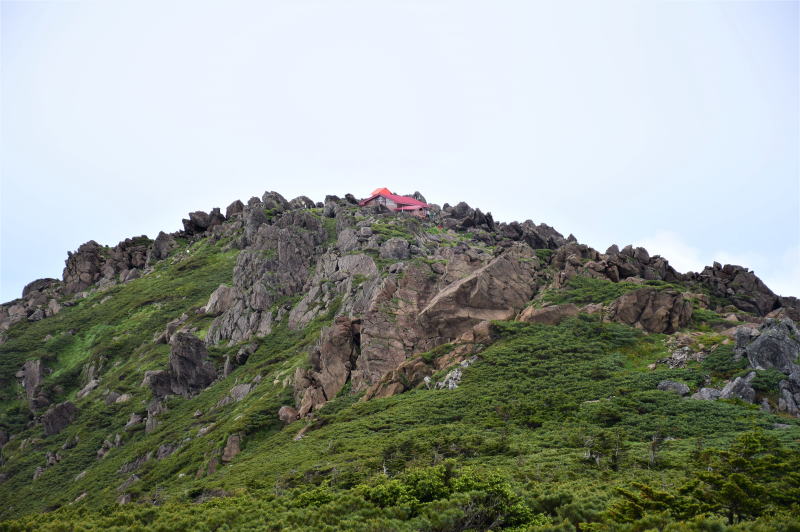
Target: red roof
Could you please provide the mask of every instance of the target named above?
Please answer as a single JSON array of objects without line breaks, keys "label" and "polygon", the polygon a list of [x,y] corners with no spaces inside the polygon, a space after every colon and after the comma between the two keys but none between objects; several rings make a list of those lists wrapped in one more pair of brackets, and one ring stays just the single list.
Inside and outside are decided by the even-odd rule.
[{"label": "red roof", "polygon": [[[362,206],[379,196],[384,197],[393,201],[397,204],[399,209],[404,210],[412,210],[407,207],[420,208],[424,208],[429,206],[429,205],[412,197],[396,195],[392,193],[386,188],[380,188],[373,191],[371,196],[360,201],[358,205]],[[404,205],[407,208],[403,208]]]}]

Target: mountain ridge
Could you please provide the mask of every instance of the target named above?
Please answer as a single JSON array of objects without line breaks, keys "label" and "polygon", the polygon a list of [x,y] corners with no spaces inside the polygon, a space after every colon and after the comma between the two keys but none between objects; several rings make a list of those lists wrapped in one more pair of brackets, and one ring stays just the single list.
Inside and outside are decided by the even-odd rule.
[{"label": "mountain ridge", "polygon": [[[246,507],[265,488],[243,469],[246,462],[277,482],[297,466],[319,481],[291,480],[292,489],[323,485],[341,491],[323,496],[332,505],[352,489],[384,489],[374,469],[402,484],[433,453],[429,466],[437,468],[445,456],[475,467],[515,460],[523,448],[540,457],[548,450],[542,439],[558,437],[561,422],[588,433],[576,447],[601,471],[616,475],[623,459],[609,452],[610,431],[627,424],[632,448],[671,430],[689,446],[702,417],[726,415],[731,420],[714,422],[716,438],[731,444],[749,423],[780,432],[785,445],[797,430],[800,411],[799,300],[776,295],[746,267],[715,264],[699,272],[678,273],[665,259],[641,248],[612,246],[603,254],[542,223],[501,223],[464,203],[433,207],[425,220],[391,212],[380,206],[361,207],[351,194],[317,203],[303,196],[290,201],[269,190],[262,197],[188,215],[182,231],[128,239],[111,248],[90,241],[68,255],[62,280],[40,279],[26,285],[22,298],[0,305],[1,444],[0,495],[12,502],[0,517],[22,519],[44,509],[98,508],[102,504],[165,503],[174,510],[181,501],[236,497]],[[525,489],[515,484],[503,497],[509,506],[500,517],[484,505],[478,527],[588,523],[561,506],[519,499]],[[388,527],[432,527],[434,503],[475,492],[449,484],[445,499],[419,495],[405,519],[382,513]],[[342,452],[332,470],[347,470],[353,481],[336,480],[338,473],[312,473],[325,460],[314,445],[348,449],[339,431],[356,430],[359,445],[383,447],[383,467],[361,447]],[[409,432],[424,427],[462,451],[449,451],[420,433],[418,451],[398,453]],[[630,405],[628,395],[660,404],[661,413],[634,414],[651,407]],[[550,399],[513,384],[528,379],[550,393]],[[606,394],[589,382],[616,382],[622,391]],[[70,484],[64,494],[48,491],[49,477]],[[593,523],[622,518],[607,509],[590,518]],[[460,393],[485,409],[450,403]],[[404,412],[398,419],[378,421],[386,409]],[[654,429],[657,418],[662,424],[681,419],[678,429]],[[444,401],[448,414],[441,418],[428,405]],[[390,423],[391,428],[364,432],[356,426]],[[587,479],[607,505],[612,496]],[[475,431],[459,421],[466,416],[485,430]],[[554,359],[573,380],[560,380]],[[557,337],[568,347],[559,350],[549,343]],[[281,461],[265,458],[266,445]],[[454,515],[468,510],[454,502]],[[467,529],[469,518],[453,517]],[[296,528],[315,525],[290,520]],[[592,447],[604,437],[603,450]]]}]

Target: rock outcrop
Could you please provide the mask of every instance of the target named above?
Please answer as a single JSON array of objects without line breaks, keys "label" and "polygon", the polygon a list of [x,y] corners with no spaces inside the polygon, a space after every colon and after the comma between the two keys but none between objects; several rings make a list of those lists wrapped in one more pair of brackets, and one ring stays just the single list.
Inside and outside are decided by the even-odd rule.
[{"label": "rock outcrop", "polygon": [[[261,207],[247,207],[245,211],[245,243],[247,247],[239,254],[233,274],[233,287],[227,296],[231,302],[229,307],[216,318],[209,329],[207,340],[211,345],[227,340],[233,344],[255,335],[266,336],[272,329],[272,325],[281,309],[273,307],[280,299],[293,296],[302,291],[318,253],[317,247],[325,241],[327,234],[323,225],[318,218],[302,210],[291,211],[283,215],[273,224],[268,224]],[[277,205],[283,205],[273,198]]]},{"label": "rock outcrop", "polygon": [[41,386],[46,375],[47,371],[41,359],[27,360],[18,374],[21,378],[21,383],[24,389],[29,408],[33,411],[47,406],[50,402],[46,395],[43,391]]},{"label": "rock outcrop", "polygon": [[298,369],[295,375],[295,397],[299,416],[304,416],[335,396],[349,380],[354,391],[365,390],[399,367],[411,356],[455,340],[478,324],[489,320],[513,318],[535,293],[541,264],[531,247],[516,243],[492,259],[467,259],[466,254],[452,254],[447,268],[434,268],[436,264],[416,263],[393,269],[399,274],[387,277],[372,289],[371,301],[359,320],[339,316],[334,326],[322,332],[319,348],[311,355],[311,370]]},{"label": "rock outcrop", "polygon": [[141,236],[124,240],[112,248],[101,246],[93,240],[81,245],[75,253],[69,252],[63,273],[64,289],[64,294],[71,295],[85,290],[94,285],[106,286],[131,280],[140,274],[142,269],[146,266],[151,246],[150,240],[145,236]]},{"label": "rock outcrop", "polygon": [[142,384],[150,387],[155,397],[162,398],[171,394],[189,397],[203,390],[215,380],[217,375],[216,369],[213,364],[208,358],[208,352],[204,342],[191,334],[178,332],[172,337],[169,361],[169,370],[147,371]]},{"label": "rock outcrop", "polygon": [[737,308],[760,316],[764,316],[781,305],[779,299],[751,270],[735,265],[727,265],[723,266],[716,262],[711,266],[707,266],[702,272],[690,274],[690,279],[709,288],[712,294],[716,296],[728,298]]},{"label": "rock outcrop", "polygon": [[692,304],[681,293],[671,290],[661,290],[647,287],[624,294],[611,304],[609,316],[612,320],[640,328],[648,332],[661,333],[672,333],[689,323],[692,313]]},{"label": "rock outcrop", "polygon": [[[736,328],[734,357],[747,359],[749,368],[758,371],[773,370],[781,373],[786,377],[779,381],[775,391],[778,396],[778,410],[796,416],[800,417],[800,331],[794,322],[788,318],[780,319],[767,319],[757,330],[745,325]],[[723,389],[703,388],[693,395],[694,399],[712,400],[733,398],[755,403],[758,395],[752,384],[757,375],[756,371],[750,371],[746,375],[737,377],[727,383]]]},{"label": "rock outcrop", "polygon": [[72,403],[67,401],[50,407],[42,417],[42,423],[44,427],[45,435],[53,435],[58,433],[71,424],[76,418],[78,414],[78,408]]}]

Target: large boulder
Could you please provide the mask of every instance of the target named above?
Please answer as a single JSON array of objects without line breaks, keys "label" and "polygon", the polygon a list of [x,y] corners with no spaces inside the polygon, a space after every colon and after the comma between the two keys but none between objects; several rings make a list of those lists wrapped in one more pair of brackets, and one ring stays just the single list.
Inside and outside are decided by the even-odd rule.
[{"label": "large boulder", "polygon": [[63,280],[65,284],[64,290],[67,295],[73,294],[84,290],[100,279],[101,275],[101,270],[104,260],[101,255],[102,246],[93,240],[80,245],[76,252],[68,252],[68,257],[65,262],[66,264],[63,274]]},{"label": "large boulder", "polygon": [[182,332],[176,332],[170,339],[171,352],[169,358],[169,370],[146,371],[142,385],[150,388],[157,400],[171,394],[189,397],[200,392],[212,383],[217,377],[216,369],[213,364],[208,358],[208,353],[205,343],[198,338],[190,334]]},{"label": "large boulder", "polygon": [[721,391],[719,397],[721,399],[738,399],[753,403],[755,400],[756,393],[751,383],[756,376],[756,372],[750,372],[746,375],[737,377],[733,380],[727,383],[725,387]]},{"label": "large boulder", "polygon": [[222,463],[229,463],[240,453],[241,449],[242,438],[240,434],[233,434],[228,437],[225,445],[221,459]]},{"label": "large boulder", "polygon": [[672,290],[659,290],[655,288],[645,287],[622,295],[610,305],[609,316],[612,320],[640,328],[648,332],[659,333],[672,333],[689,323],[692,313],[692,303],[681,294]]},{"label": "large boulder", "polygon": [[751,367],[755,369],[775,369],[787,375],[799,369],[798,360],[800,356],[800,331],[793,321],[789,319],[778,320],[768,319],[761,326],[756,337],[753,333],[744,326],[739,329],[745,329],[740,335],[737,329],[737,351],[741,349],[748,360]]},{"label": "large boulder", "polygon": [[763,316],[780,306],[779,298],[750,270],[740,266],[727,264],[723,266],[716,262],[711,266],[707,266],[702,272],[691,274],[689,278],[709,288],[714,296],[727,298],[739,309]]},{"label": "large boulder", "polygon": [[177,246],[177,242],[173,236],[162,231],[161,230],[153,242],[148,252],[147,260],[147,264],[151,265],[158,261],[162,260],[168,257],[170,252]]},{"label": "large boulder", "polygon": [[295,209],[299,209],[303,208],[306,209],[310,209],[315,208],[316,204],[309,198],[305,196],[298,196],[290,201],[289,204],[290,208]]},{"label": "large boulder", "polygon": [[208,352],[204,342],[191,334],[178,332],[174,335],[171,342],[171,351],[169,359],[172,392],[178,395],[189,396],[193,395],[204,389],[216,379],[216,370],[213,364],[208,359]]},{"label": "large boulder", "polygon": [[204,313],[215,316],[220,314],[230,308],[233,303],[235,294],[233,288],[225,285],[219,285],[219,287],[213,291],[207,303],[204,308]]},{"label": "large boulder", "polygon": [[389,239],[381,245],[380,252],[380,257],[385,259],[400,260],[404,260],[409,258],[409,243],[405,238],[394,237]]},{"label": "large boulder", "polygon": [[229,205],[226,209],[225,217],[229,219],[235,215],[241,214],[244,210],[244,205],[241,201],[237,199]]},{"label": "large boulder", "polygon": [[59,285],[60,281],[56,279],[50,278],[41,278],[29,283],[24,287],[22,291],[22,295],[23,299],[31,295],[35,292],[42,292],[52,287]]},{"label": "large boulder", "polygon": [[75,420],[78,414],[78,408],[72,403],[67,401],[50,407],[42,417],[42,421],[44,428],[45,435],[52,435],[60,432]]},{"label": "large boulder", "polygon": [[675,381],[668,380],[664,380],[659,382],[657,386],[658,390],[671,392],[681,396],[684,396],[688,394],[690,390],[688,386],[684,383]]}]

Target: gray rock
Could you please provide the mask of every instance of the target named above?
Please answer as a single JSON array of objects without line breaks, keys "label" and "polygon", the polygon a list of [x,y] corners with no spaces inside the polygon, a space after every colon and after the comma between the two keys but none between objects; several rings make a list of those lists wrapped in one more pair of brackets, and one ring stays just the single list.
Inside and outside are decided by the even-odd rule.
[{"label": "gray rock", "polygon": [[262,201],[265,209],[281,212],[289,209],[290,207],[289,202],[280,194],[274,191],[266,191],[262,197]]},{"label": "gray rock", "polygon": [[623,294],[611,304],[609,314],[610,319],[629,325],[639,327],[648,332],[661,333],[672,333],[689,323],[692,313],[692,303],[680,293],[672,290],[659,290],[647,287]]},{"label": "gray rock", "polygon": [[169,361],[171,389],[173,393],[187,397],[195,394],[204,389],[216,379],[216,370],[213,365],[208,359],[208,352],[204,342],[191,334],[177,332],[172,338]]},{"label": "gray rock", "polygon": [[748,402],[753,403],[755,399],[755,391],[750,384],[755,377],[757,373],[751,372],[744,377],[738,377],[729,383],[721,390],[719,398],[724,399],[740,399]]},{"label": "gray rock", "polygon": [[75,405],[68,401],[50,407],[42,417],[42,421],[46,435],[52,435],[60,432],[74,421],[78,414],[78,410]]},{"label": "gray rock", "polygon": [[407,240],[398,237],[394,237],[389,239],[380,246],[380,257],[385,259],[402,260],[408,259],[410,255],[409,250],[409,244]]},{"label": "gray rock", "polygon": [[34,359],[26,361],[21,370],[22,385],[25,391],[29,407],[32,410],[46,406],[50,403],[44,395],[41,389],[41,385],[46,373],[46,369],[41,359]]},{"label": "gray rock", "polygon": [[204,313],[215,316],[221,314],[232,306],[235,296],[234,288],[221,284],[211,295],[207,303],[204,308]]},{"label": "gray rock", "polygon": [[292,209],[300,209],[302,208],[307,209],[311,209],[316,207],[315,203],[312,200],[305,196],[299,196],[289,201],[289,207]]},{"label": "gray rock", "polygon": [[[758,336],[743,348],[751,366],[755,369],[775,369],[787,375],[800,368],[797,362],[800,355],[800,332],[792,320],[788,319],[779,320],[767,319],[761,327]],[[737,347],[741,347],[739,330],[736,331]],[[743,343],[746,338],[742,338]]]},{"label": "gray rock", "polygon": [[686,384],[679,382],[668,380],[660,381],[657,387],[659,390],[672,392],[677,394],[681,396],[684,396],[688,394],[690,390]]},{"label": "gray rock", "polygon": [[706,388],[704,387],[690,397],[693,399],[700,400],[715,400],[719,398],[721,393],[720,390],[712,388]]},{"label": "gray rock", "polygon": [[237,199],[229,205],[226,209],[225,217],[229,219],[233,216],[241,214],[244,210],[244,205],[241,201]]}]

